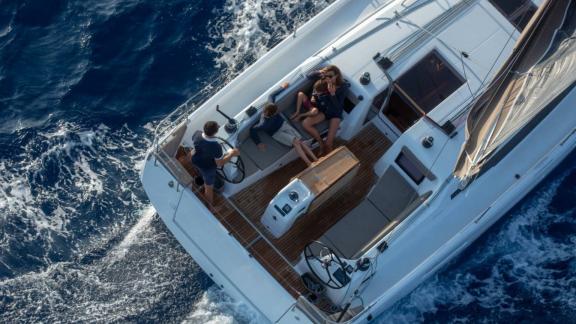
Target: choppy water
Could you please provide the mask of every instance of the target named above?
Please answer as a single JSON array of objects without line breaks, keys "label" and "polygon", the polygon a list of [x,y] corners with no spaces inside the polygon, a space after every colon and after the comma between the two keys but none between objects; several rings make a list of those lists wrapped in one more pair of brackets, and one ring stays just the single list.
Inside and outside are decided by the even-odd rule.
[{"label": "choppy water", "polygon": [[[151,321],[205,323],[259,322],[251,310],[222,293],[183,250],[155,215],[138,181],[142,158],[152,139],[152,128],[171,110],[220,74],[233,76],[298,26],[333,1],[209,0],[97,0],[71,1],[0,0],[0,312],[3,322]],[[377,320],[381,322],[449,322],[474,321],[575,322],[576,316],[576,203],[576,157],[574,153],[565,163],[464,254]]]}]

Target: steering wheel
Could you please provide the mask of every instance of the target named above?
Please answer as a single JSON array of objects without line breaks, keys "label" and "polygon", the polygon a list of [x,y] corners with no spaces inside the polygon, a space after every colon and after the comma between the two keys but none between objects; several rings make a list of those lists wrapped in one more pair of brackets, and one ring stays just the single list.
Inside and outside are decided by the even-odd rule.
[{"label": "steering wheel", "polygon": [[[217,168],[217,174],[225,181],[229,183],[235,184],[239,183],[243,181],[245,177],[245,166],[243,161],[240,156],[235,156],[228,162],[236,167],[237,173],[234,177],[229,176],[225,171],[225,165]],[[218,137],[217,138],[224,152],[234,148],[228,141],[222,138]]]},{"label": "steering wheel", "polygon": [[[330,247],[319,241],[313,241],[305,246],[304,253],[306,263],[312,274],[322,283],[328,287],[334,289],[340,289],[346,286],[348,282],[342,283],[334,277],[330,267],[334,264],[346,275],[346,268],[347,264],[342,261]],[[325,277],[328,279],[323,279],[310,264],[310,260],[317,260],[326,273]],[[318,255],[314,254],[314,248],[319,248]]]}]

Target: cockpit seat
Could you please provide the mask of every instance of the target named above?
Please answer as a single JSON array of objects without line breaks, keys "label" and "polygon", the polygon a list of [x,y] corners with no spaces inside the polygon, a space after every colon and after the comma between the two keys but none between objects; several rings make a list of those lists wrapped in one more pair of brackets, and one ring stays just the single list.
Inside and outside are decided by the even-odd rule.
[{"label": "cockpit seat", "polygon": [[376,184],[369,194],[367,198],[383,215],[391,221],[395,220],[401,215],[403,210],[413,201],[418,197],[418,194],[402,175],[393,167],[389,167],[385,172],[381,178]]},{"label": "cockpit seat", "polygon": [[247,157],[252,162],[262,171],[280,159],[293,148],[281,144],[264,132],[260,132],[259,135],[262,143],[266,144],[266,149],[264,152],[259,150],[254,141],[250,138],[246,139],[239,148],[243,157]]},{"label": "cockpit seat", "polygon": [[360,250],[375,236],[391,222],[368,200],[363,200],[361,203],[336,224],[319,239],[323,243],[340,253],[341,256],[348,259],[352,259],[356,253]]},{"label": "cockpit seat", "polygon": [[349,259],[354,259],[362,255],[420,205],[430,194],[419,195],[394,167],[389,167],[378,181],[366,198],[355,208],[328,230],[319,240],[329,246],[343,257]]},{"label": "cockpit seat", "polygon": [[[257,169],[263,170],[277,161],[288,152],[292,149],[277,142],[261,131],[260,136],[263,143],[267,144],[267,149],[263,152],[259,150],[256,145],[249,136],[249,130],[251,126],[258,122],[254,117],[250,124],[240,131],[239,140],[240,143],[239,148],[242,153],[242,157],[248,160],[246,168],[249,175]],[[308,95],[311,94],[314,81],[303,76],[299,80],[295,81],[289,88],[284,91],[279,92],[273,99],[278,108],[278,110],[286,122],[288,123],[298,131],[303,140],[309,140],[311,137],[302,126],[302,120],[296,121],[289,120],[295,111],[298,91],[302,91]],[[323,137],[328,131],[329,125],[329,121],[324,121],[314,126]],[[257,110],[261,112],[264,103]]]},{"label": "cockpit seat", "polygon": [[[255,117],[252,123],[240,131],[239,139],[241,143],[239,148],[244,158],[249,159],[247,169],[251,169],[255,167],[261,170],[265,169],[277,161],[292,149],[279,143],[263,132],[259,133],[262,142],[267,145],[267,149],[263,152],[258,149],[257,146],[249,136],[249,128],[259,121]],[[298,91],[311,92],[313,81],[302,76],[301,80],[296,81],[285,91],[280,92],[274,99],[282,118],[298,131],[303,140],[310,139],[310,136],[304,129],[301,122],[291,122],[290,117],[295,111],[296,100]],[[320,132],[327,131],[328,127],[328,123],[324,122],[317,126]],[[260,114],[264,104],[258,108]]]}]

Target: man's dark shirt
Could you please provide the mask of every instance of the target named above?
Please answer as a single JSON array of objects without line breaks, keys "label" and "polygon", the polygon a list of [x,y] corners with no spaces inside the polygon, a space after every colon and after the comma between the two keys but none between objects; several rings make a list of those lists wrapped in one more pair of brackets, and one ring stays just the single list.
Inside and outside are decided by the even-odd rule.
[{"label": "man's dark shirt", "polygon": [[270,117],[262,117],[259,123],[250,129],[250,136],[256,144],[260,144],[261,142],[260,138],[257,131],[265,131],[268,135],[272,136],[282,125],[284,121],[280,114],[276,114]]},{"label": "man's dark shirt", "polygon": [[222,148],[218,142],[208,139],[204,138],[202,131],[197,131],[192,137],[194,145],[195,152],[192,158],[192,163],[198,167],[204,169],[210,169],[218,167],[217,166],[214,160],[222,158],[223,154]]}]

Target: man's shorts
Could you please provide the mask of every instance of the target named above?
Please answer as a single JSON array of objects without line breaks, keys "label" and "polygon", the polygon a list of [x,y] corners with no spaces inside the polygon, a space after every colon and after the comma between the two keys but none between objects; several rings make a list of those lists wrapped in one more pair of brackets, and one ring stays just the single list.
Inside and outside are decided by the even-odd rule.
[{"label": "man's shorts", "polygon": [[216,168],[212,168],[206,169],[197,167],[197,168],[201,175],[204,181],[205,186],[206,185],[213,186],[215,182],[217,171],[216,173],[217,169]]},{"label": "man's shorts", "polygon": [[289,122],[284,122],[278,131],[277,131],[272,135],[273,139],[282,144],[286,146],[292,147],[293,145],[293,141],[296,139],[301,139],[301,137],[297,130],[290,126]]}]

